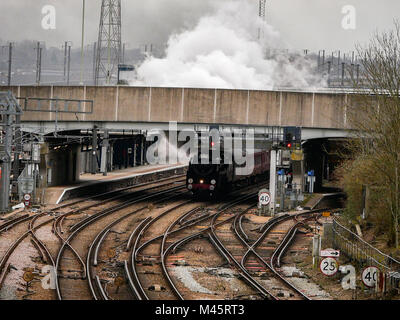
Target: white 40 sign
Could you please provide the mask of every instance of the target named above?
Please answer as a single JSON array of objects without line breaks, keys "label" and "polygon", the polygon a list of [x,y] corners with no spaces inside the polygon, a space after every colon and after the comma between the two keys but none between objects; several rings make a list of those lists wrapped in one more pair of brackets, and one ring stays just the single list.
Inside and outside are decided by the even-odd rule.
[{"label": "white 40 sign", "polygon": [[271,201],[271,195],[267,192],[263,192],[259,194],[259,201],[260,205],[266,206],[267,204],[268,206]]},{"label": "white 40 sign", "polygon": [[377,267],[372,266],[365,268],[362,274],[362,280],[365,286],[371,288],[375,287],[377,283],[377,279],[379,271]]},{"label": "white 40 sign", "polygon": [[333,276],[337,273],[338,269],[338,265],[337,260],[331,257],[326,257],[328,258],[323,259],[320,264],[320,269],[323,274],[327,276]]}]

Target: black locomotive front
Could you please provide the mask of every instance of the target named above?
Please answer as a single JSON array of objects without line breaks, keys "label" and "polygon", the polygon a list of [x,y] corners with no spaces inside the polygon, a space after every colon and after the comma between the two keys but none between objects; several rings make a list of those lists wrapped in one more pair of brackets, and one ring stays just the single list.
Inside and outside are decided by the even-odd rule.
[{"label": "black locomotive front", "polygon": [[212,193],[216,192],[218,185],[220,174],[219,169],[220,165],[210,164],[194,164],[190,163],[187,175],[187,188],[194,193],[207,192]]}]

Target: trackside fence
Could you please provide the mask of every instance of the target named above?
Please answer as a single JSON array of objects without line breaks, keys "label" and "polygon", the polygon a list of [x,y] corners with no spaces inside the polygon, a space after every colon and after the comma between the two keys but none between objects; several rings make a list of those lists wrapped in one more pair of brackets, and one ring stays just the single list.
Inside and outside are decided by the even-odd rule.
[{"label": "trackside fence", "polygon": [[334,219],[332,228],[333,232],[333,243],[336,249],[338,249],[351,259],[357,261],[363,266],[377,266],[382,272],[386,274],[392,283],[395,282],[397,287],[400,277],[400,261],[397,260],[385,254],[362,239],[358,235],[354,233]]}]

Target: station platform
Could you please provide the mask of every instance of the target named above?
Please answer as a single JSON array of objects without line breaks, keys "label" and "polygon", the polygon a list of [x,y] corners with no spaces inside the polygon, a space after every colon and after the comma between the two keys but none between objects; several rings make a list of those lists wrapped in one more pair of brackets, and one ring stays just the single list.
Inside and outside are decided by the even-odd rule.
[{"label": "station platform", "polygon": [[340,196],[344,197],[346,193],[342,192],[334,192],[330,193],[314,193],[312,196],[303,207],[304,209],[309,210],[313,210],[318,208],[321,204],[323,202],[329,201],[329,199],[333,199],[336,197]]},{"label": "station platform", "polygon": [[108,172],[106,177],[102,173],[94,174],[87,173],[80,175],[80,181],[72,185],[50,187],[46,189],[42,202],[46,205],[55,205],[72,198],[90,195],[93,186],[96,186],[96,192],[106,192],[114,189],[121,188],[139,183],[158,179],[172,175],[184,173],[187,165],[177,164],[169,164],[165,165],[151,165],[141,166]]}]

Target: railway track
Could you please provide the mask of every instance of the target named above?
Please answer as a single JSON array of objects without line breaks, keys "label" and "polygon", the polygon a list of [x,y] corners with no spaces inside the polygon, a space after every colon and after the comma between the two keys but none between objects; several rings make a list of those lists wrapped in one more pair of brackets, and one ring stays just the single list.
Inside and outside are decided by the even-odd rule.
[{"label": "railway track", "polygon": [[[246,262],[251,254],[255,256],[260,263],[266,268],[271,271],[276,278],[285,286],[285,290],[289,290],[289,298],[311,300],[311,298],[301,290],[288,281],[285,277],[282,276],[278,269],[280,266],[281,259],[293,241],[299,227],[309,220],[316,219],[324,209],[322,210],[312,210],[292,215],[286,214],[277,217],[269,221],[264,225],[260,229],[261,234],[257,240],[251,245],[250,245],[242,238],[236,224],[233,228],[238,239],[240,239],[243,245],[247,246],[247,252],[242,256],[241,265],[245,267]],[[295,225],[291,225],[286,232],[282,240],[274,250],[271,256],[267,257],[262,257],[257,251],[257,249],[263,242],[269,233],[270,234],[274,228],[281,227],[285,223],[293,220]],[[271,293],[273,299],[277,300],[281,299],[278,296]],[[298,219],[304,216],[304,219],[300,220]]]},{"label": "railway track", "polygon": [[[78,218],[82,215],[87,213],[87,211],[106,204],[115,205],[124,199],[137,195],[144,192],[151,192],[154,190],[180,183],[183,189],[183,176],[177,176],[164,179],[157,182],[144,183],[109,192],[104,193],[91,197],[70,202],[54,207],[50,211],[46,211],[32,215],[26,214],[22,216],[4,223],[0,227],[0,237],[6,237],[9,242],[4,253],[0,261],[0,266],[1,284],[3,284],[9,270],[10,264],[10,259],[22,244],[30,239],[34,249],[38,252],[43,264],[47,264],[56,268],[57,264],[53,257],[57,254],[58,246],[51,246],[53,250],[50,250],[44,241],[40,240],[36,232],[41,229],[50,228],[53,226],[53,231],[60,241],[65,245],[65,241],[61,235],[65,232],[62,229],[62,223],[66,221],[68,217],[73,216]],[[83,260],[72,247],[68,245],[83,265]],[[47,229],[45,233],[50,234],[49,230]],[[132,190],[134,192],[126,192]]]},{"label": "railway track", "polygon": [[[137,270],[139,265],[147,258],[156,258],[159,265],[158,270],[163,277],[163,283],[169,290],[170,294],[168,298],[184,299],[182,294],[178,289],[169,273],[166,261],[172,251],[176,252],[180,247],[191,240],[204,236],[204,232],[196,233],[192,233],[187,230],[196,227],[200,223],[213,218],[210,214],[198,214],[205,209],[204,204],[196,204],[198,205],[188,207],[182,212],[169,219],[173,219],[171,223],[165,225],[164,230],[154,237],[155,233],[151,233],[152,237],[146,241],[142,240],[149,228],[154,225],[161,219],[166,217],[172,213],[182,205],[179,205],[166,211],[155,219],[149,217],[139,225],[132,233],[129,241],[127,247],[130,251],[129,260],[124,262],[126,275],[133,295],[135,299],[144,300],[150,299]],[[225,204],[218,210],[209,205],[208,209],[219,211],[227,210],[236,204],[249,198],[249,194],[240,199],[236,199]],[[158,242],[158,247],[147,255],[142,252],[147,248],[156,244]],[[177,238],[175,237],[182,236],[177,241],[171,241],[171,238]],[[187,238],[180,235],[187,233]],[[136,237],[134,244],[132,238]]]},{"label": "railway track", "polygon": [[[90,271],[90,261],[93,248],[102,236],[104,232],[111,229],[115,225],[135,214],[143,211],[149,207],[149,201],[154,202],[154,200],[158,201],[161,196],[161,200],[167,200],[176,197],[175,192],[182,193],[185,187],[184,185],[170,188],[131,199],[111,208],[107,208],[96,213],[74,224],[70,228],[68,237],[62,244],[57,256],[56,263],[57,276],[56,288],[58,299],[62,300],[63,296],[61,290],[60,280],[62,261],[66,249],[71,247],[80,248],[81,252],[74,256],[85,256],[87,248],[89,248],[89,253],[84,264],[80,258],[80,264],[82,268],[82,280],[88,279],[88,282],[90,294],[86,296],[88,299],[92,297],[97,298],[97,295],[93,289],[94,288]],[[95,238],[95,243],[91,242],[92,235],[97,233],[98,226],[102,227],[106,223],[106,231],[100,231]],[[89,245],[85,246],[86,242]],[[76,243],[74,246],[73,241]]]},{"label": "railway track", "polygon": [[[293,215],[286,214],[273,218],[259,228],[257,236],[244,227],[245,216],[255,208],[256,197],[260,184],[235,191],[219,204],[214,202],[199,202],[188,196],[183,179],[175,177],[151,183],[147,183],[114,191],[77,201],[73,201],[34,215],[25,215],[0,225],[0,236],[15,231],[15,236],[0,261],[0,286],[10,267],[10,258],[22,243],[29,239],[43,262],[56,270],[54,298],[61,300],[68,299],[118,300],[125,299],[149,300],[154,299],[193,299],[197,294],[185,286],[170,267],[177,264],[189,246],[200,241],[205,242],[215,256],[212,261],[221,260],[220,266],[227,265],[242,282],[248,292],[263,299],[275,300],[288,298],[310,300],[306,293],[292,284],[280,271],[281,261],[294,241],[299,229],[310,221],[317,223],[321,210],[312,210]],[[265,271],[283,291],[291,292],[289,296],[280,296],[272,286],[264,281],[254,271],[257,267]],[[57,245],[51,244],[42,237],[45,228],[52,229]],[[279,233],[280,241],[271,249],[266,244],[270,235]],[[110,292],[112,287],[116,288],[115,292]]]}]

